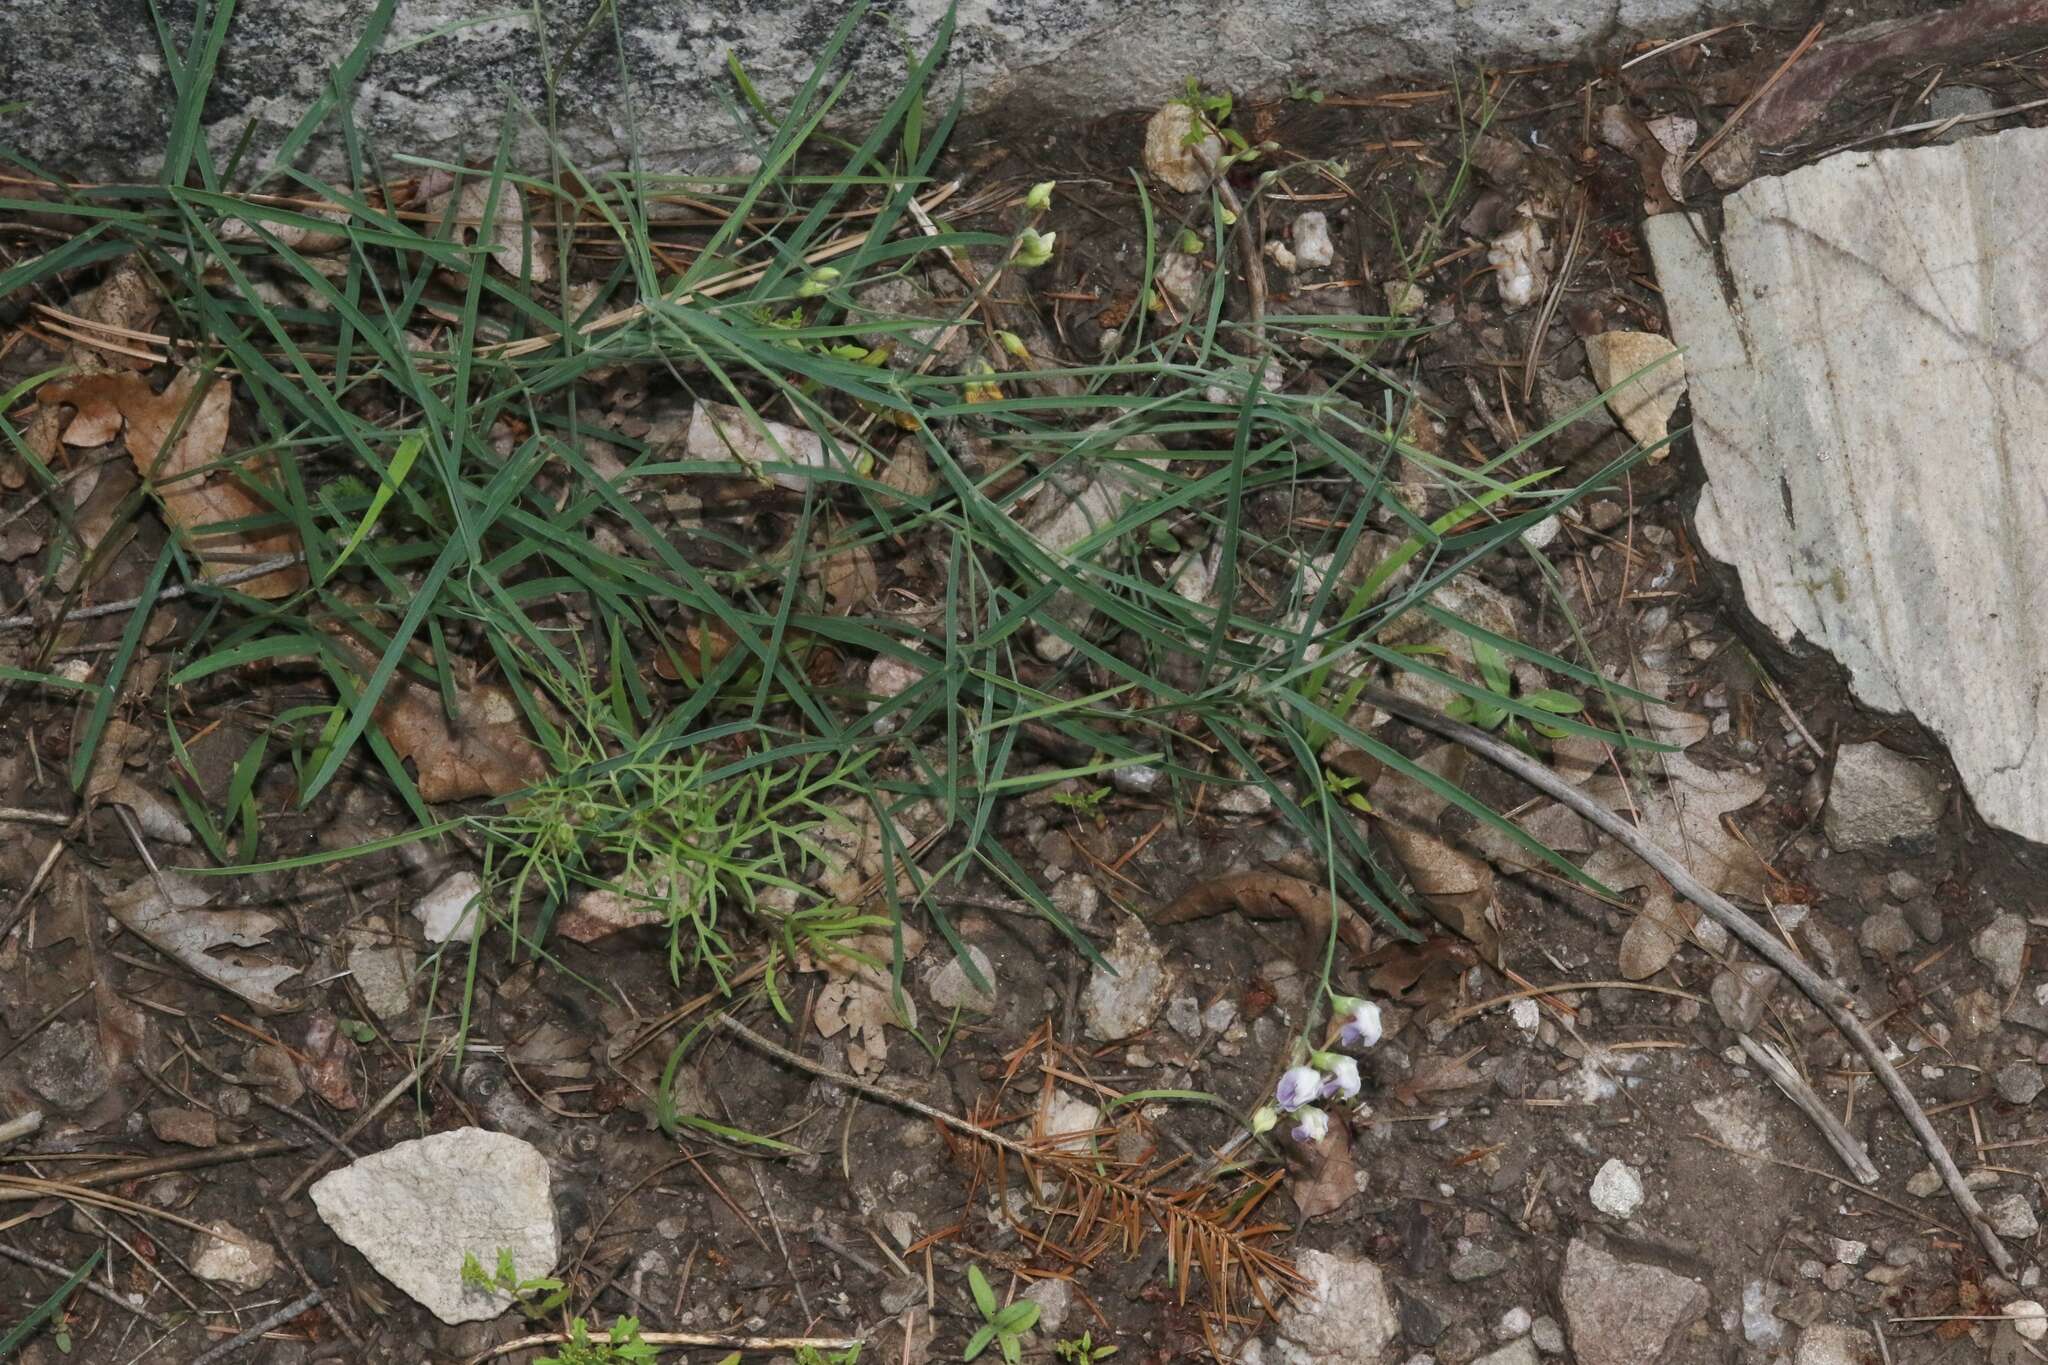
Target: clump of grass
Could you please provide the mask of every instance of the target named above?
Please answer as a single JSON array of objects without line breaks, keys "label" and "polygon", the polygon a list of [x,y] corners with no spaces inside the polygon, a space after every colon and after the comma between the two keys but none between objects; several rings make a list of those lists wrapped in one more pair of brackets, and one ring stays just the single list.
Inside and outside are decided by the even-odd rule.
[{"label": "clump of grass", "polygon": [[[186,544],[169,541],[134,622],[174,583],[205,607],[196,628],[169,643],[181,667],[153,702],[172,717],[208,699],[197,685],[261,664],[293,684],[325,679],[333,699],[272,715],[205,843],[227,872],[304,863],[256,859],[256,770],[273,752],[291,761],[304,805],[346,773],[373,773],[411,806],[422,838],[450,832],[378,727],[379,710],[401,680],[433,688],[456,717],[465,659],[511,693],[542,751],[549,777],[470,816],[515,950],[543,950],[554,917],[580,887],[624,885],[666,916],[672,968],[729,979],[742,920],[757,920],[790,949],[860,924],[859,910],[808,890],[817,821],[850,791],[879,808],[929,800],[951,833],[918,888],[977,873],[1009,885],[1088,954],[1094,952],[991,831],[1001,802],[1040,786],[1156,760],[1180,792],[1218,778],[1259,785],[1288,822],[1328,852],[1333,883],[1401,928],[1402,890],[1323,771],[1322,747],[1337,737],[1414,776],[1411,760],[1353,723],[1351,703],[1374,672],[1405,668],[1532,726],[1600,732],[1382,645],[1387,626],[1413,611],[1588,688],[1597,675],[1427,606],[1434,590],[1584,495],[1527,464],[1568,417],[1475,465],[1429,456],[1400,436],[1419,395],[1375,360],[1419,328],[1390,317],[1266,316],[1254,331],[1228,318],[1229,236],[1215,210],[1218,265],[1194,300],[1152,291],[1101,363],[1053,367],[1046,342],[994,325],[1000,289],[1046,251],[1041,202],[959,192],[935,178],[954,114],[930,100],[951,17],[858,142],[823,131],[846,87],[829,76],[866,9],[851,8],[784,109],[740,79],[741,95],[771,126],[751,175],[710,179],[580,167],[560,152],[545,178],[511,167],[512,118],[485,169],[373,156],[353,124],[346,89],[380,39],[388,2],[325,96],[262,167],[215,159],[200,116],[230,8],[199,4],[190,40],[166,51],[177,103],[163,177],[154,185],[75,187],[41,177],[48,199],[0,198],[0,211],[70,210],[92,222],[76,239],[0,272],[0,289],[58,298],[113,260],[140,259],[166,293],[165,355],[233,373],[243,435],[233,457],[275,469],[248,532],[287,532],[303,550],[308,587],[270,602],[206,581]],[[731,405],[772,446],[773,422],[816,434],[824,459],[704,460],[621,432],[600,396],[623,383]],[[958,373],[918,360],[910,326],[862,304],[869,285],[922,270],[981,275],[954,317],[978,355]],[[832,600],[834,564],[918,546],[933,597],[916,613]],[[0,685],[80,689],[94,701],[73,738],[81,777],[143,641],[138,623],[90,683],[11,668]],[[1051,550],[1026,528],[1036,502],[1109,481],[1117,493],[1082,540]],[[701,479],[759,479],[766,516],[754,526],[681,513],[662,494]],[[1247,508],[1310,489],[1338,510],[1334,526],[1260,533]],[[905,850],[885,818],[881,897],[892,920],[921,912],[958,948],[943,906],[898,891]],[[873,707],[855,678],[876,657],[911,666],[916,681]],[[1426,519],[1393,486],[1419,469],[1450,494],[1451,512]],[[346,152],[346,175],[326,180],[300,168],[297,154],[324,131]],[[4,437],[66,519],[65,483],[7,423]],[[1203,554],[1217,567],[1211,593],[1183,597],[1172,576]],[[1163,253],[1153,205],[1140,194],[1146,280]],[[1342,593],[1338,567],[1385,540],[1377,568]],[[919,487],[883,477],[897,460],[929,467]],[[413,206],[430,183],[447,194],[437,211]],[[1522,836],[1455,788],[1461,807]],[[1313,388],[1267,382],[1315,368]],[[336,644],[344,630],[370,642],[366,656]],[[1252,609],[1249,583],[1287,610]]]}]

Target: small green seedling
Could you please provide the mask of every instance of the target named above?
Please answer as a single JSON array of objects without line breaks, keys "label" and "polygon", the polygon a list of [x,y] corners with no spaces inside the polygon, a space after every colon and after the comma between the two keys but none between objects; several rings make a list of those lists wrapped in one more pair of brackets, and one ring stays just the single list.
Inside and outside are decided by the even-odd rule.
[{"label": "small green seedling", "polygon": [[841,1352],[827,1353],[810,1346],[798,1346],[794,1358],[797,1365],[856,1365],[862,1348],[857,1344]]},{"label": "small green seedling", "polygon": [[[1447,715],[1484,730],[1500,729],[1503,737],[1523,750],[1534,752],[1529,730],[1553,740],[1565,737],[1568,732],[1560,728],[1531,720],[1525,727],[1522,719],[1495,703],[1461,696],[1453,700],[1446,710]],[[1499,650],[1477,639],[1472,641],[1473,657],[1480,670],[1483,684],[1490,691],[1503,698],[1514,697],[1513,679],[1505,657]],[[1518,699],[1525,706],[1558,715],[1575,715],[1583,709],[1581,701],[1555,689],[1537,689],[1522,694]]]},{"label": "small green seedling", "polygon": [[500,1248],[494,1272],[487,1272],[474,1253],[465,1253],[461,1274],[462,1284],[486,1290],[506,1294],[528,1318],[539,1318],[559,1307],[568,1298],[568,1290],[563,1281],[551,1277],[519,1278],[514,1267],[510,1249]]},{"label": "small green seedling", "polygon": [[993,1340],[998,1344],[1007,1365],[1019,1365],[1021,1358],[1021,1337],[1032,1329],[1039,1316],[1040,1304],[1027,1299],[998,1307],[993,1290],[978,1267],[970,1264],[968,1271],[970,1286],[976,1306],[984,1318],[984,1325],[968,1340],[961,1357],[962,1362],[973,1362]]},{"label": "small green seedling", "polygon": [[617,1318],[601,1338],[592,1338],[582,1317],[573,1318],[569,1328],[570,1340],[562,1345],[559,1354],[539,1357],[535,1365],[632,1365],[657,1359],[656,1348],[642,1340],[639,1320],[629,1316]]},{"label": "small green seedling", "polygon": [[1067,1365],[1093,1365],[1117,1354],[1119,1348],[1115,1344],[1094,1345],[1091,1332],[1078,1337],[1061,1341],[1054,1345],[1055,1356]]},{"label": "small green seedling", "polygon": [[1049,796],[1053,804],[1081,816],[1099,818],[1100,808],[1111,792],[1111,788],[1104,786],[1081,792],[1053,791]]},{"label": "small green seedling", "polygon": [[1223,170],[1236,163],[1256,160],[1265,148],[1250,144],[1241,132],[1229,126],[1234,102],[1228,91],[1214,96],[1204,92],[1198,80],[1192,76],[1187,78],[1186,92],[1178,99],[1196,114],[1185,140],[1187,147],[1196,147],[1210,134],[1220,137],[1228,149],[1217,169]]}]

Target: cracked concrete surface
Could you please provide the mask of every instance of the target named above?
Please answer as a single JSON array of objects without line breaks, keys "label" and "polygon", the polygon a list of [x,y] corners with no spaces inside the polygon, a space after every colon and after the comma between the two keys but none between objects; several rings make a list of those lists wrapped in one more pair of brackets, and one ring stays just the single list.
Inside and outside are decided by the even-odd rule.
[{"label": "cracked concrete surface", "polygon": [[1725,229],[1715,244],[1681,214],[1653,218],[1646,227],[1678,343],[1687,351],[1696,437],[1709,478],[1696,514],[1702,546],[1738,570],[1750,610],[1783,641],[1819,644],[1843,662],[1859,700],[1882,711],[1908,711],[1943,737],[1983,818],[2033,840],[2048,840],[2048,757],[2038,745],[2048,673],[2048,625],[2041,620],[2048,539],[2048,250],[2038,225],[2048,204],[2048,130],[2020,129],[1940,147],[1849,153],[1748,185],[1725,201]]}]

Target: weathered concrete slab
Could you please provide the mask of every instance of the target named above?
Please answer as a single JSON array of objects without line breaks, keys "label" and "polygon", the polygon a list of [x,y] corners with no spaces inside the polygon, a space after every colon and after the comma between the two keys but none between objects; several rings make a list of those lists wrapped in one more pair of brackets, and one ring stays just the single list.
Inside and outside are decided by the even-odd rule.
[{"label": "weathered concrete slab", "polygon": [[[736,53],[773,107],[786,104],[848,7],[846,0],[626,0],[613,10],[594,0],[558,0],[532,7],[493,0],[399,0],[389,34],[359,89],[358,126],[384,153],[489,162],[509,98],[525,106],[514,147],[524,168],[543,168],[550,63],[562,148],[582,165],[622,165],[634,147],[651,170],[722,169],[760,143],[761,131],[738,123],[726,53]],[[944,100],[963,88],[978,109],[1002,102],[1055,122],[1155,104],[1181,92],[1188,77],[1242,94],[1283,92],[1295,77],[1352,85],[1391,73],[1447,74],[1485,58],[1558,59],[1648,36],[1681,37],[1708,16],[1766,9],[1759,0],[1606,0],[1596,5],[1551,5],[1519,0],[988,0],[960,0],[957,36],[934,94]],[[0,53],[6,54],[6,99],[26,106],[0,118],[0,140],[66,173],[118,179],[156,166],[173,102],[149,8],[139,0],[0,0]],[[375,7],[375,0],[261,0],[239,6],[204,116],[215,147],[229,149],[253,120],[255,153],[273,146],[327,82]],[[845,115],[854,121],[885,104],[901,86],[905,44],[923,50],[946,8],[946,0],[881,0],[847,51]],[[191,29],[193,0],[165,0],[166,21],[182,42]]]},{"label": "weathered concrete slab", "polygon": [[1909,711],[1945,739],[1968,790],[1986,820],[2035,840],[2048,840],[2048,747],[2038,744],[2048,703],[2048,536],[2048,232],[2048,131],[2020,129],[1940,147],[1844,154],[1780,177],[1758,179],[1727,199],[1721,240],[1709,244],[1681,214],[1650,219],[1647,231],[1678,342],[1686,349],[1696,436],[1709,478],[1696,515],[1702,546],[1738,569],[1750,609],[1781,639],[1823,645],[1847,667],[1858,698],[1881,711]]}]

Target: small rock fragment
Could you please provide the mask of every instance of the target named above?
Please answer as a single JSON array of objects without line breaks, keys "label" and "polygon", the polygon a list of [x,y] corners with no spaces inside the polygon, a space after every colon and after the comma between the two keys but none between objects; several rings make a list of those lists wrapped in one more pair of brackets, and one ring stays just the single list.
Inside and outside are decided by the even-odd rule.
[{"label": "small rock fragment", "polygon": [[1991,969],[1995,981],[2002,992],[2017,990],[2021,980],[2028,936],[2027,921],[2012,913],[2001,913],[1971,939],[1971,950],[1976,959]]},{"label": "small rock fragment", "polygon": [[1751,1033],[1759,1027],[1769,1000],[1781,977],[1779,972],[1763,963],[1744,963],[1718,973],[1710,986],[1709,995],[1717,1014],[1725,1026],[1739,1033]]},{"label": "small rock fragment", "polygon": [[1098,967],[1091,974],[1080,1004],[1088,1035],[1103,1042],[1133,1037],[1151,1025],[1174,984],[1165,966],[1163,953],[1142,925],[1127,921],[1118,928],[1115,940],[1103,957],[1114,972]]},{"label": "small rock fragment", "polygon": [[1603,392],[1610,392],[1607,402],[1616,420],[1636,443],[1647,446],[1667,437],[1670,417],[1686,388],[1684,361],[1669,338],[1652,332],[1612,331],[1585,338],[1585,346],[1594,381]]},{"label": "small rock fragment", "polygon": [[1473,1361],[1471,1365],[1537,1365],[1537,1350],[1532,1340],[1524,1336],[1505,1346]]},{"label": "small rock fragment", "polygon": [[1939,1173],[1930,1165],[1921,1169],[1907,1180],[1906,1187],[1908,1193],[1919,1198],[1927,1198],[1932,1196],[1943,1188],[1944,1183]]},{"label": "small rock fragment", "polygon": [[2019,1240],[2030,1239],[2039,1233],[2039,1224],[2027,1194],[2013,1193],[1985,1205],[1986,1216],[1993,1230],[2003,1237]]},{"label": "small rock fragment", "polygon": [[2014,1061],[2000,1068],[1994,1078],[1996,1087],[2001,1097],[2010,1103],[2023,1106],[2031,1104],[2044,1088],[2041,1069],[2033,1063],[2025,1061]]},{"label": "small rock fragment", "polygon": [[1036,1330],[1047,1336],[1057,1336],[1071,1311],[1073,1299],[1073,1282],[1064,1278],[1045,1278],[1033,1282],[1023,1293],[1022,1297],[1038,1304],[1040,1309]]},{"label": "small rock fragment", "polygon": [[1662,1267],[1622,1261],[1577,1238],[1568,1245],[1560,1291],[1577,1365],[1653,1365],[1662,1359],[1672,1339],[1705,1312],[1710,1301],[1706,1287]]},{"label": "small rock fragment", "polygon": [[1501,1341],[1509,1341],[1527,1334],[1532,1330],[1532,1316],[1525,1307],[1516,1306],[1506,1311],[1494,1326],[1495,1339]]},{"label": "small rock fragment", "polygon": [[1921,899],[1909,902],[1905,907],[1906,918],[1923,940],[1929,943],[1941,942],[1944,932],[1944,916],[1940,907],[1931,900]]},{"label": "small rock fragment", "polygon": [[1206,131],[1199,137],[1193,136],[1196,127],[1195,112],[1186,102],[1175,100],[1161,107],[1147,123],[1144,153],[1145,166],[1151,175],[1178,193],[1193,193],[1204,189],[1214,180],[1214,171],[1224,154],[1223,142],[1215,133]]},{"label": "small rock fragment", "polygon": [[2007,1303],[2003,1310],[2006,1316],[2013,1320],[2014,1329],[2024,1340],[2039,1341],[2048,1335],[2048,1310],[2038,1300],[2020,1299]]},{"label": "small rock fragment", "polygon": [[1742,1331],[1744,1339],[1754,1345],[1769,1347],[1783,1339],[1784,1325],[1771,1310],[1777,1299],[1777,1286],[1758,1280],[1749,1282],[1744,1288],[1741,1312]]},{"label": "small rock fragment", "polygon": [[1475,1282],[1498,1274],[1506,1268],[1506,1257],[1490,1247],[1472,1246],[1455,1254],[1448,1263],[1448,1272],[1452,1280],[1461,1283]]},{"label": "small rock fragment", "polygon": [[963,1009],[984,1014],[993,1013],[998,1005],[993,990],[997,977],[987,955],[979,946],[970,944],[966,946],[967,955],[990,989],[977,988],[957,955],[950,957],[928,980],[927,993],[934,1004],[943,1009]]},{"label": "small rock fragment", "polygon": [[198,1148],[210,1148],[218,1144],[218,1128],[215,1114],[202,1109],[179,1107],[163,1107],[150,1110],[147,1116],[152,1132],[161,1141]]},{"label": "small rock fragment", "polygon": [[397,940],[388,922],[380,916],[371,916],[349,930],[346,964],[369,1009],[379,1020],[390,1021],[408,1016],[412,1010],[411,983],[417,964],[412,950]]},{"label": "small rock fragment", "polygon": [[1293,249],[1296,260],[1302,268],[1322,268],[1330,266],[1334,259],[1334,249],[1326,215],[1319,211],[1306,211],[1297,216],[1293,224]]},{"label": "small rock fragment", "polygon": [[1597,1172],[1590,1189],[1590,1198],[1596,1208],[1612,1217],[1627,1220],[1643,1202],[1645,1194],[1639,1175],[1634,1169],[1617,1159],[1608,1159]]},{"label": "small rock fragment", "polygon": [[1400,1328],[1394,1303],[1378,1267],[1368,1260],[1312,1250],[1297,1256],[1296,1268],[1307,1281],[1307,1288],[1291,1297],[1281,1311],[1277,1324],[1280,1335],[1312,1360],[1337,1365],[1379,1365],[1383,1353]]},{"label": "small rock fragment", "polygon": [[309,1194],[321,1217],[342,1241],[357,1249],[382,1276],[452,1326],[496,1317],[508,1306],[504,1295],[462,1283],[459,1272],[467,1253],[490,1266],[505,1251],[521,1278],[546,1276],[554,1269],[559,1253],[549,1168],[540,1151],[520,1138],[476,1128],[461,1128],[397,1144],[331,1172],[310,1186]]},{"label": "small rock fragment", "polygon": [[1836,1262],[1846,1265],[1854,1265],[1859,1264],[1868,1251],[1868,1244],[1859,1240],[1836,1238],[1831,1242],[1831,1252]]},{"label": "small rock fragment", "polygon": [[1803,1330],[1794,1365],[1863,1365],[1876,1357],[1876,1345],[1870,1334],[1863,1329],[1837,1324],[1816,1323]]},{"label": "small rock fragment", "polygon": [[1858,927],[1858,944],[1866,951],[1888,962],[1919,947],[1920,940],[1908,921],[1904,911],[1897,906],[1887,905],[1871,911],[1865,915]]},{"label": "small rock fragment", "polygon": [[1181,995],[1173,998],[1167,1006],[1166,1015],[1168,1025],[1176,1032],[1189,1039],[1199,1039],[1203,1030],[1202,1017],[1199,1002],[1193,995]]},{"label": "small rock fragment", "polygon": [[192,1273],[210,1281],[229,1284],[246,1291],[260,1289],[276,1270],[278,1259],[276,1251],[266,1243],[251,1237],[223,1219],[207,1224],[213,1235],[198,1234],[191,1260]]},{"label": "small rock fragment", "polygon": [[1407,281],[1389,281],[1383,287],[1389,314],[1396,318],[1408,317],[1420,314],[1427,307],[1427,295],[1419,286]]},{"label": "small rock fragment", "polygon": [[421,922],[423,935],[430,943],[446,943],[459,937],[466,940],[474,936],[477,925],[476,903],[481,899],[482,883],[474,872],[463,871],[452,874],[437,885],[416,903],[411,913]]},{"label": "small rock fragment", "polygon": [[1874,741],[1840,745],[1826,801],[1823,825],[1828,841],[1835,849],[1920,849],[1930,846],[1947,801],[1938,775],[1929,768]]},{"label": "small rock fragment", "polygon": [[28,1047],[25,1080],[38,1097],[61,1111],[76,1112],[91,1106],[109,1090],[113,1079],[99,1041],[96,1028],[87,1023],[65,1021],[47,1026]]},{"label": "small rock fragment", "polygon": [[1565,1340],[1562,1326],[1553,1318],[1548,1315],[1537,1317],[1532,1324],[1532,1338],[1538,1350],[1545,1355],[1561,1355],[1565,1348]]}]

